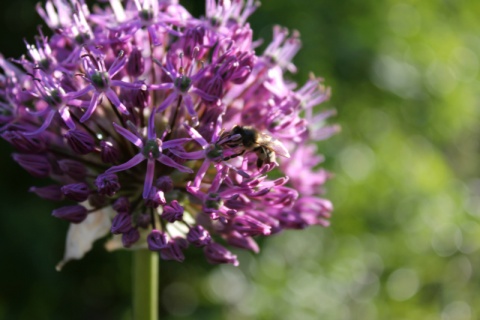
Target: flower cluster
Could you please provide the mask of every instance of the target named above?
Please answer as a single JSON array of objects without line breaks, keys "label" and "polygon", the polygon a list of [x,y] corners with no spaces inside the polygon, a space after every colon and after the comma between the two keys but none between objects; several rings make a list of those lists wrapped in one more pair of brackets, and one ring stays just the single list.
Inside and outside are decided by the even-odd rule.
[{"label": "flower cluster", "polygon": [[298,34],[279,27],[274,28],[273,40],[262,53],[256,54],[251,28],[246,21],[259,4],[251,0],[207,0],[205,17],[195,18],[175,0],[110,0],[110,6],[103,4],[91,11],[82,0],[49,0],[37,10],[52,31],[50,38],[41,32],[33,44],[27,43],[28,54],[17,59],[0,59],[0,136],[18,149],[12,158],[33,176],[53,179],[54,184],[32,187],[30,191],[45,199],[63,202],[51,215],[71,222],[64,261],[83,256],[94,241],[110,232],[115,235],[106,247],[146,247],[161,254],[162,259],[184,261],[184,249],[191,245],[202,249],[209,262],[238,264],[237,258],[220,243],[259,252],[255,237],[272,235],[284,229],[300,229],[317,224],[327,226],[332,206],[329,201],[318,197],[329,174],[316,166],[323,160],[315,154],[315,142],[328,137],[339,129],[324,122],[333,112],[328,110],[315,115],[314,107],[329,98],[329,90],[322,85],[322,79],[313,77],[302,87],[284,79],[284,73],[296,71],[291,60],[300,47]]}]

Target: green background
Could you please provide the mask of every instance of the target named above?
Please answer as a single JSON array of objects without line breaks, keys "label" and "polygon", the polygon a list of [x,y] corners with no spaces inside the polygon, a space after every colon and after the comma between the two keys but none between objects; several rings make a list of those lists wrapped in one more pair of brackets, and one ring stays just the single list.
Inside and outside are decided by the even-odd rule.
[{"label": "green background", "polygon": [[[308,1],[265,0],[250,20],[256,38],[271,39],[271,27],[276,23],[301,32],[303,47],[294,61],[300,71],[290,77],[304,84],[310,71],[325,78],[325,83],[332,88],[332,98],[319,109],[335,108],[339,114],[329,122],[341,124],[342,133],[318,145],[326,158],[325,167],[336,175],[327,185],[327,195],[335,205],[331,228],[314,227],[303,231],[289,231],[262,241],[259,256],[239,251],[240,267],[208,265],[198,250],[188,250],[185,263],[161,262],[161,319],[389,319],[456,320],[479,319],[480,263],[480,183],[477,156],[479,152],[479,107],[480,1],[427,0],[417,1],[332,0]],[[29,186],[39,184],[13,162],[9,145],[1,140],[0,221],[0,319],[130,319],[130,254],[126,252],[104,253],[101,240],[83,260],[68,264],[62,272],[56,272],[54,266],[62,257],[67,224],[49,215],[55,204],[42,200],[27,192]],[[32,40],[40,21],[34,10],[34,1],[1,1],[0,8],[0,51],[7,57],[18,57],[26,51],[22,39]],[[203,12],[203,0],[181,1],[198,16]]]}]

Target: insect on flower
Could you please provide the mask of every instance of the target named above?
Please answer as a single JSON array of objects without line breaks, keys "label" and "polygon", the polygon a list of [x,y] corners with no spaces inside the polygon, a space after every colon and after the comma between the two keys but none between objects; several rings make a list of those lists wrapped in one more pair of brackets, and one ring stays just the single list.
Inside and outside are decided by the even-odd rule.
[{"label": "insect on flower", "polygon": [[276,163],[276,154],[277,154],[286,158],[290,158],[290,154],[283,144],[280,141],[265,133],[260,132],[251,126],[234,126],[232,130],[223,133],[221,138],[230,138],[224,145],[230,148],[239,150],[236,153],[223,159],[224,160],[228,160],[244,154],[249,151],[254,152],[257,156],[257,168],[261,168],[265,164]]}]

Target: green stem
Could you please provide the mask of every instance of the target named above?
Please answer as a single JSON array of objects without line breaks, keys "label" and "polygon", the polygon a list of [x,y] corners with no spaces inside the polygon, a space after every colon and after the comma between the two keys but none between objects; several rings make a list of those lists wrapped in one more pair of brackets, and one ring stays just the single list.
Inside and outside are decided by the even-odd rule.
[{"label": "green stem", "polygon": [[142,249],[133,251],[133,320],[158,320],[158,307],[159,301],[158,297],[159,275],[159,257],[157,252],[153,252],[145,249]]}]

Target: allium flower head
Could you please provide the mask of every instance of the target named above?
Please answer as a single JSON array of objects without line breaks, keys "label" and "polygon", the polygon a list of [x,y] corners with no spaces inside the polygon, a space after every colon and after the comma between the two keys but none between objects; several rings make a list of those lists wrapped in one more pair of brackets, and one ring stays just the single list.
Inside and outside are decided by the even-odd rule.
[{"label": "allium flower head", "polygon": [[33,176],[51,179],[55,182],[29,189],[42,198],[61,202],[51,215],[71,222],[63,264],[70,259],[82,257],[96,239],[112,234],[106,248],[148,248],[159,253],[163,259],[181,261],[185,259],[184,250],[190,245],[202,249],[208,262],[238,264],[237,257],[226,248],[230,246],[258,252],[257,237],[272,235],[286,229],[301,229],[314,224],[326,226],[333,205],[319,196],[330,174],[316,167],[323,159],[316,155],[316,142],[338,131],[338,127],[325,125],[325,119],[334,113],[328,110],[315,115],[314,107],[328,99],[330,92],[322,84],[322,79],[313,77],[300,87],[284,78],[297,69],[291,60],[300,48],[299,34],[277,26],[273,32],[273,39],[263,53],[254,51],[256,44],[247,19],[258,6],[258,2],[238,0],[226,1],[207,0],[205,17],[194,18],[176,1],[152,0],[113,0],[90,11],[84,0],[48,0],[36,8],[51,30],[50,36],[41,32],[34,42],[26,42],[27,54],[17,59],[0,59],[0,135],[16,149],[13,159]]}]

